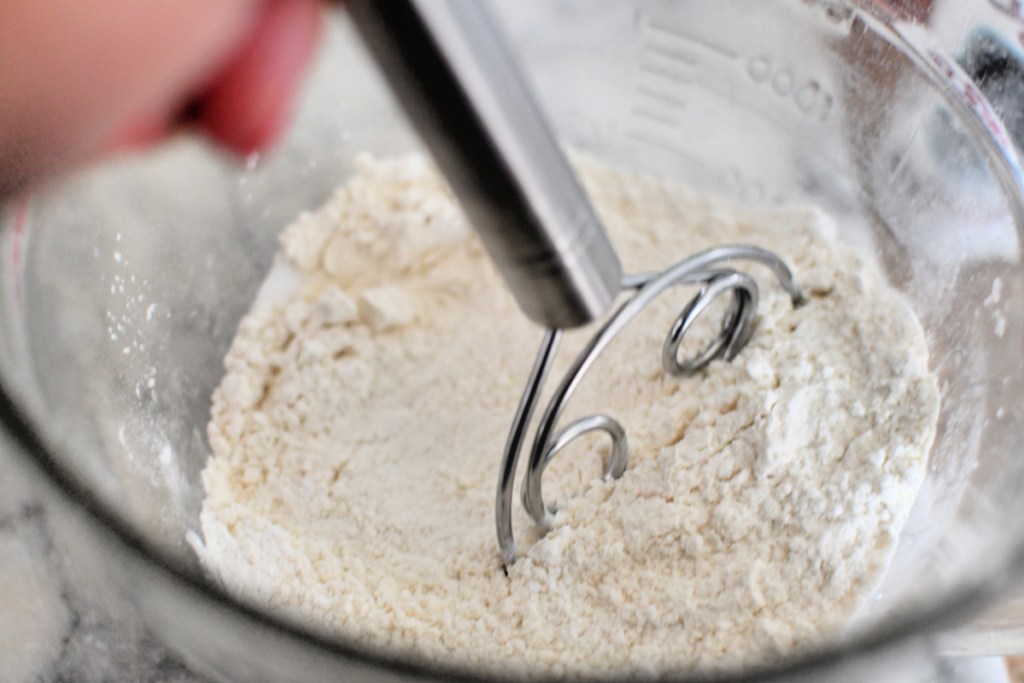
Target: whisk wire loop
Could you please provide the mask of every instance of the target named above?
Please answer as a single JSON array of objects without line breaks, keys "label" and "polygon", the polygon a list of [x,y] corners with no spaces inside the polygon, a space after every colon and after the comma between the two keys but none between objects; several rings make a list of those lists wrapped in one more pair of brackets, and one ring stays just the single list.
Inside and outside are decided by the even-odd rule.
[{"label": "whisk wire loop", "polygon": [[[759,247],[748,245],[724,245],[700,252],[658,273],[628,275],[623,278],[622,290],[632,293],[608,318],[575,358],[549,399],[538,424],[521,488],[522,504],[534,522],[546,530],[553,526],[555,511],[544,502],[542,483],[544,470],[557,454],[576,438],[594,431],[605,431],[612,439],[612,448],[605,470],[605,479],[618,479],[624,472],[628,462],[628,441],[625,429],[616,419],[604,414],[585,416],[560,429],[556,427],[565,408],[586,373],[615,336],[642,310],[666,290],[684,284],[697,284],[701,287],[672,324],[662,346],[662,368],[669,376],[693,376],[715,359],[732,360],[749,340],[754,331],[759,295],[757,283],[751,276],[731,268],[713,267],[724,261],[749,260],[768,266],[796,307],[805,300],[788,267],[776,254]],[[496,495],[496,523],[499,546],[505,565],[514,562],[516,552],[511,518],[514,480],[519,455],[556,352],[561,332],[547,329],[506,441]],[[701,352],[687,360],[679,361],[680,344],[694,322],[715,299],[727,294],[732,295],[717,334]]]}]

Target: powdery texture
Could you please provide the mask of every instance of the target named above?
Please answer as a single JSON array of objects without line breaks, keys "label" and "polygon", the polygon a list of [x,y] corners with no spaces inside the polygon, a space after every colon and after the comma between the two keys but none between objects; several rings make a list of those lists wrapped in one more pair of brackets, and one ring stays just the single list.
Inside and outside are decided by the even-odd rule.
[{"label": "powdery texture", "polygon": [[[843,627],[883,571],[923,476],[937,421],[938,393],[922,331],[908,307],[851,251],[832,241],[829,220],[812,210],[745,210],[718,203],[679,184],[584,162],[579,170],[629,272],[659,269],[704,247],[733,242],[756,243],[777,252],[790,264],[810,301],[796,311],[765,269],[750,266],[762,288],[759,324],[751,342],[733,362],[718,362],[688,380],[662,375],[659,351],[665,332],[692,290],[665,295],[634,321],[589,374],[564,419],[597,410],[616,416],[629,431],[631,455],[625,476],[609,484],[599,478],[608,446],[599,436],[566,449],[549,468],[544,488],[560,505],[554,529],[541,539],[517,509],[519,560],[503,574],[493,530],[494,486],[503,443],[541,334],[516,308],[435,170],[420,159],[361,160],[359,173],[316,213],[301,217],[281,235],[281,253],[305,278],[285,300],[257,305],[242,323],[226,361],[227,374],[214,396],[209,436],[214,455],[204,472],[204,559],[230,590],[350,640],[442,662],[532,673],[654,673],[696,667],[716,668],[770,659],[833,635]],[[715,330],[720,316],[708,312],[683,346],[693,351]],[[563,368],[590,332],[569,334],[561,356]]]}]

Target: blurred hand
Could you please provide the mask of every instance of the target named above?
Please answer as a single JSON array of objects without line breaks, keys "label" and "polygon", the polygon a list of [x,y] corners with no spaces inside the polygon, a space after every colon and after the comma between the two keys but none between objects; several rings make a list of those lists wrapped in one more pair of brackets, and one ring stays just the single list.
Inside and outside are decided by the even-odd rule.
[{"label": "blurred hand", "polygon": [[315,48],[323,15],[318,0],[0,0],[0,197],[6,196],[62,169],[79,164],[114,148],[153,143],[183,124],[194,125],[240,155],[269,146],[286,124],[299,80]]}]

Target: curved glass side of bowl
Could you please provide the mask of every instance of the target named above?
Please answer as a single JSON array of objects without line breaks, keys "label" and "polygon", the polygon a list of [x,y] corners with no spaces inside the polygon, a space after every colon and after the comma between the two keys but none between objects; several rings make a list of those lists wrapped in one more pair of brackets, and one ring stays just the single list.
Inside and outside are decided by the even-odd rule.
[{"label": "curved glass side of bowl", "polygon": [[[953,60],[927,46],[933,35],[917,23],[847,11],[825,2],[633,2],[602,6],[568,1],[501,3],[498,10],[553,124],[567,145],[627,166],[683,178],[698,188],[752,204],[812,203],[835,218],[840,239],[861,249],[909,300],[926,328],[933,367],[941,378],[943,409],[926,481],[889,570],[847,639],[804,663],[824,666],[834,656],[951,623],[1020,574],[1024,550],[1024,400],[1024,271],[1020,240],[1024,217],[1016,159],[998,117]],[[316,206],[351,173],[352,158],[361,150],[386,155],[420,149],[349,28],[340,17],[332,26],[292,131],[279,151],[239,166],[192,139],[180,139],[142,157],[119,160],[4,210],[0,249],[0,384],[14,403],[6,417],[19,435],[26,426],[40,442],[28,444],[69,496],[92,504],[105,524],[167,569],[166,579],[206,583],[187,537],[198,532],[210,395],[222,376],[222,357],[271,264],[278,231],[300,211]],[[305,629],[274,618],[263,624],[269,633],[310,646]],[[314,643],[329,661],[350,662],[359,649]],[[184,620],[180,634],[199,662],[216,655],[189,638]],[[208,583],[204,595],[230,611],[235,599]],[[406,662],[393,672],[423,673]]]}]

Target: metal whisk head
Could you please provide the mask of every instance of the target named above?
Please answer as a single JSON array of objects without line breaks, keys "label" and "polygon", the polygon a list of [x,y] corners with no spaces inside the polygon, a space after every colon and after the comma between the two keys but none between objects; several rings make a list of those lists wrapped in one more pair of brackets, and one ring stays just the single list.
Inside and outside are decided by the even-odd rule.
[{"label": "metal whisk head", "polygon": [[[788,267],[777,255],[760,247],[745,245],[726,245],[700,252],[660,272],[624,276],[621,291],[632,293],[599,329],[577,356],[550,398],[538,424],[521,490],[523,505],[533,520],[545,529],[551,528],[555,511],[544,502],[542,484],[544,470],[564,447],[580,436],[595,431],[602,431],[609,435],[612,445],[604,476],[608,479],[617,479],[624,473],[628,460],[628,441],[625,429],[617,420],[605,414],[588,415],[558,429],[558,421],[585,374],[612,340],[640,311],[671,287],[684,284],[700,284],[700,289],[681,311],[667,334],[662,347],[662,369],[671,376],[687,376],[695,374],[715,359],[732,360],[749,340],[754,330],[759,294],[757,283],[752,277],[735,269],[718,265],[726,261],[749,260],[769,266],[795,307],[805,300]],[[496,522],[499,547],[506,566],[514,562],[516,553],[512,523],[513,486],[518,458],[561,337],[560,329],[548,328],[545,333],[507,439],[496,492]],[[679,347],[685,335],[695,321],[715,299],[728,293],[732,294],[717,336],[695,357],[679,360]]]}]

